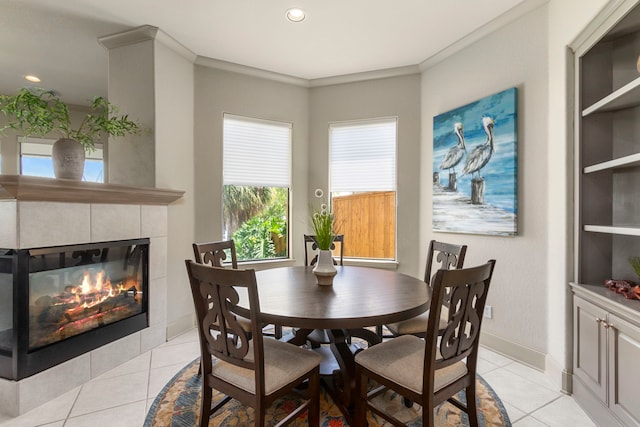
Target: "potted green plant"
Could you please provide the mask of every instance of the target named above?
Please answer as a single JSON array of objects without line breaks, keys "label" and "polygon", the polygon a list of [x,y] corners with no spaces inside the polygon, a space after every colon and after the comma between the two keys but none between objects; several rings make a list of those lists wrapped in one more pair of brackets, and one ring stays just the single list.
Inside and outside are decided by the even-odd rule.
[{"label": "potted green plant", "polygon": [[[333,243],[334,233],[334,215],[329,209],[326,203],[321,203],[319,211],[312,207],[311,219],[315,238],[319,251],[318,256],[318,260],[313,270],[319,285],[332,285],[333,279],[337,272],[333,262],[331,247]],[[316,198],[322,199],[324,194],[322,189],[316,189],[314,193]]]},{"label": "potted green plant", "polygon": [[0,111],[8,117],[9,121],[0,131],[10,128],[21,131],[25,137],[33,135],[44,136],[52,132],[61,137],[53,145],[52,157],[55,177],[59,178],[81,180],[84,171],[85,151],[92,151],[103,134],[114,136],[123,136],[129,134],[137,134],[141,131],[138,123],[129,119],[127,115],[118,115],[118,109],[103,97],[94,97],[88,112],[77,128],[72,127],[68,106],[58,95],[55,91],[39,88],[21,88],[16,95],[0,95]]},{"label": "potted green plant", "polygon": [[638,256],[633,256],[628,259],[628,260],[634,271],[638,277],[639,279],[640,277],[640,257]]}]

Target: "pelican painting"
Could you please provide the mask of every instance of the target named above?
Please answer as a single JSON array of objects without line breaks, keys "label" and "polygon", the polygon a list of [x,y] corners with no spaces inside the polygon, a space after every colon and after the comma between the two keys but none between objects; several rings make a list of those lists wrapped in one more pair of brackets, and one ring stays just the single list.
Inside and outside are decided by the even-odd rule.
[{"label": "pelican painting", "polygon": [[[433,117],[432,196],[432,221],[433,231],[506,236],[517,235],[517,88],[514,87],[477,100],[437,115]],[[449,182],[439,176],[445,171],[449,172]],[[452,129],[457,138],[457,144],[453,145]]]},{"label": "pelican painting", "polygon": [[480,178],[480,171],[489,161],[492,155],[495,151],[493,131],[495,122],[491,117],[482,117],[482,124],[487,137],[487,139],[485,143],[474,148],[470,155],[468,155],[463,171],[463,175],[476,173],[478,178]]},{"label": "pelican painting", "polygon": [[458,138],[458,142],[454,147],[450,148],[440,166],[440,170],[445,169],[449,170],[449,180],[448,189],[455,191],[457,190],[457,176],[455,168],[461,161],[466,152],[466,148],[464,139],[463,124],[457,121],[454,125],[454,132]]},{"label": "pelican painting", "polygon": [[466,152],[463,129],[463,124],[460,122],[456,122],[454,125],[454,131],[458,139],[458,144],[451,148],[447,153],[445,158],[440,165],[440,169],[451,169],[458,165]]}]

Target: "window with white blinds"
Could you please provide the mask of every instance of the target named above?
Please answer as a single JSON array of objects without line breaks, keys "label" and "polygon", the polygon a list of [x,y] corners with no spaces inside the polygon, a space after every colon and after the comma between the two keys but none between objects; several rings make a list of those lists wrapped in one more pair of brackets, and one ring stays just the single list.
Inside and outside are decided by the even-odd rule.
[{"label": "window with white blinds", "polygon": [[225,185],[250,186],[290,187],[291,142],[291,124],[256,119],[225,114],[224,119],[223,177]]},{"label": "window with white blinds", "polygon": [[395,191],[396,187],[396,118],[334,124],[330,124],[330,183],[332,192],[357,191]]},{"label": "window with white blinds", "polygon": [[330,152],[330,176],[331,208],[334,214],[337,232],[344,235],[344,253],[347,258],[381,259],[392,260],[396,258],[396,216],[397,118],[382,118],[350,122],[329,124]]},{"label": "window with white blinds", "polygon": [[238,261],[245,261],[288,257],[288,241],[289,195],[290,190],[292,125],[288,123],[277,122],[225,114],[223,120],[223,239],[234,239]]}]

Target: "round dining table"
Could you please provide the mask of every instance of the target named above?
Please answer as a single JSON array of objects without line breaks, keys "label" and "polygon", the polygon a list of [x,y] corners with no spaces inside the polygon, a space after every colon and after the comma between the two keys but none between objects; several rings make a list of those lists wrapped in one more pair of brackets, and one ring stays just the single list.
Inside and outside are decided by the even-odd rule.
[{"label": "round dining table", "polygon": [[331,388],[333,399],[348,418],[353,409],[353,395],[355,387],[355,368],[354,353],[349,345],[350,337],[365,339],[369,346],[379,343],[382,338],[369,328],[412,318],[428,310],[431,296],[431,290],[424,281],[395,271],[353,266],[336,266],[337,273],[331,286],[318,285],[311,267],[296,266],[256,271],[261,320],[265,323],[294,327],[295,335],[282,338],[296,345],[304,345],[307,336],[315,329],[326,329],[331,342],[329,346],[341,369],[333,372]]}]

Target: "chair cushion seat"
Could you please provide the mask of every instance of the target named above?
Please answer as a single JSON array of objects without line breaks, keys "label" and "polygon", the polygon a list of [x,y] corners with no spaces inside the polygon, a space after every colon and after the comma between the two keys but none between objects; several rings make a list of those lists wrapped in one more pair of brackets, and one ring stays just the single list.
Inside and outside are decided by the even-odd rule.
[{"label": "chair cushion seat", "polygon": [[[410,335],[404,335],[373,346],[356,354],[355,361],[369,370],[393,382],[401,385],[417,393],[422,393],[423,386],[425,343],[423,339]],[[458,362],[450,366],[435,371],[435,392],[461,378],[468,372],[466,364],[462,362]]]},{"label": "chair cushion seat", "polygon": [[[419,315],[410,319],[386,325],[390,332],[395,335],[418,334],[426,334],[429,315],[429,310]],[[440,318],[439,329],[442,330],[446,328],[447,320]]]},{"label": "chair cushion seat", "polygon": [[[322,357],[314,352],[272,339],[264,339],[265,387],[265,394],[269,395],[312,369],[320,363]],[[255,371],[237,366],[217,359],[212,366],[212,376],[234,385],[245,390],[250,393],[255,394]],[[251,345],[245,360],[253,361],[253,349]]]}]

